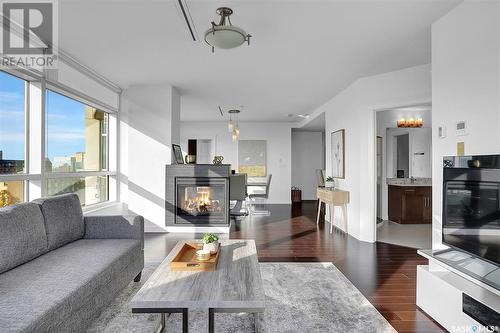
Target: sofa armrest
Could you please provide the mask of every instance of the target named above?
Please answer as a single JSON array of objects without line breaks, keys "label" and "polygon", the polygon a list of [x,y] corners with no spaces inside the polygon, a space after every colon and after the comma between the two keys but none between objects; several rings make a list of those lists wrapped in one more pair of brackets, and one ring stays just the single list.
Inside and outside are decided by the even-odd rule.
[{"label": "sofa armrest", "polygon": [[91,239],[136,239],[141,241],[141,248],[144,249],[144,218],[141,216],[123,216],[120,215],[116,216],[84,216],[85,232],[84,238]]}]

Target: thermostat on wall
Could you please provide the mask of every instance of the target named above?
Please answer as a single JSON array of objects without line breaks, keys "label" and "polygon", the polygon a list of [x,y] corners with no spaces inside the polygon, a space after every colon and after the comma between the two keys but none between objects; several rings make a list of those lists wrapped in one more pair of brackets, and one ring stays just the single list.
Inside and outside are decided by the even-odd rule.
[{"label": "thermostat on wall", "polygon": [[446,127],[443,125],[442,125],[438,127],[438,137],[441,138],[445,138],[446,136]]},{"label": "thermostat on wall", "polygon": [[464,121],[460,121],[456,123],[456,135],[458,136],[462,136],[467,134],[466,131],[466,122]]}]

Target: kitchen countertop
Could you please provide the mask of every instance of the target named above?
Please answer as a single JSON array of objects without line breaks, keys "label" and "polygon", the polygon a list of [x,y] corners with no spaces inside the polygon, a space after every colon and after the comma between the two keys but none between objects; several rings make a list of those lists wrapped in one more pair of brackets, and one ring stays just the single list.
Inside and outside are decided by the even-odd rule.
[{"label": "kitchen countertop", "polygon": [[423,187],[427,186],[431,187],[432,185],[432,179],[430,178],[422,178],[418,177],[420,178],[413,178],[413,182],[412,183],[412,178],[387,178],[386,181],[387,185],[406,187],[416,186]]}]

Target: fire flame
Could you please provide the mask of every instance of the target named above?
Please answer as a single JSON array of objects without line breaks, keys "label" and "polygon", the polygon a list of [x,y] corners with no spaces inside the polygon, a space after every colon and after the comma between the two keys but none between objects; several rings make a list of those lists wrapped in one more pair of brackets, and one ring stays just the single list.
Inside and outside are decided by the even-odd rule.
[{"label": "fire flame", "polygon": [[187,212],[194,213],[194,212],[203,213],[222,211],[222,207],[220,205],[219,200],[212,200],[212,191],[210,187],[196,187],[195,196],[187,187],[185,190],[183,210]]}]

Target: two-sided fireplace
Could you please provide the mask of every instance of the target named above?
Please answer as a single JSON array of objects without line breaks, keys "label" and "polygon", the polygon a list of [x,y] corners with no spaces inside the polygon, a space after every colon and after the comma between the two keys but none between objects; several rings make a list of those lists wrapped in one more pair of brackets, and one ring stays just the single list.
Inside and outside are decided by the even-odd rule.
[{"label": "two-sided fireplace", "polygon": [[165,213],[167,226],[184,225],[203,225],[207,226],[214,225],[220,226],[229,224],[229,187],[230,165],[214,165],[192,164],[190,165],[167,165],[166,170],[166,192]]},{"label": "two-sided fireplace", "polygon": [[227,213],[226,206],[227,178],[176,178],[176,179],[176,210],[177,220],[181,222],[198,223],[225,223]]}]

